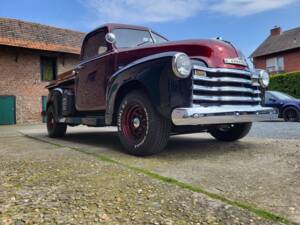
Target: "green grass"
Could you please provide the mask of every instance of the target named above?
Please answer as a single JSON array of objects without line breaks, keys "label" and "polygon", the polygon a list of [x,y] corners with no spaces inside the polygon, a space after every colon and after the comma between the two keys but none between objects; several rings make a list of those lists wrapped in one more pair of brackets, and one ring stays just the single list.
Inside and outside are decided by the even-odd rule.
[{"label": "green grass", "polygon": [[145,175],[153,179],[159,180],[159,181],[185,189],[195,192],[203,194],[213,199],[221,201],[230,205],[238,207],[249,211],[253,213],[262,218],[270,220],[275,222],[279,222],[285,224],[293,224],[292,222],[282,216],[273,213],[268,211],[249,204],[245,202],[237,200],[232,200],[224,196],[207,191],[203,188],[186,183],[173,178],[167,177],[142,168],[136,167],[129,165],[123,163],[110,158],[110,157],[105,156],[94,153],[88,152],[81,148],[70,147],[50,142],[46,140],[42,140],[38,138],[22,134],[29,138],[51,144],[57,147],[66,147],[73,150],[96,157],[99,160],[105,162],[116,164],[131,170]]}]

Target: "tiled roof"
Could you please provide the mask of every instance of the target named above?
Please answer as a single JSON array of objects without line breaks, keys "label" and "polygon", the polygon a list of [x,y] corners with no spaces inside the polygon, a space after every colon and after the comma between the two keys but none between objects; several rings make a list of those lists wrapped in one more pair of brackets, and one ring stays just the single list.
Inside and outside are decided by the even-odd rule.
[{"label": "tiled roof", "polygon": [[281,34],[272,36],[271,34],[255,51],[254,51],[250,57],[253,58],[257,57],[271,54],[284,51],[300,48],[300,27],[290,30],[286,31]]},{"label": "tiled roof", "polygon": [[27,22],[19,20],[13,19],[4,18],[0,18],[0,45],[4,45],[18,47],[49,51],[69,53],[76,54],[80,54],[81,45],[85,34],[81,32],[78,32],[66,29],[57,28],[36,23]]}]

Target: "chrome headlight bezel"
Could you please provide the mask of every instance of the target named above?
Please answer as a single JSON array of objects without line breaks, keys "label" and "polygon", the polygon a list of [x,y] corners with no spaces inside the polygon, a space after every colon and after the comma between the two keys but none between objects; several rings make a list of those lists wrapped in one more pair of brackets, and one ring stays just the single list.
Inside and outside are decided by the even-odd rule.
[{"label": "chrome headlight bezel", "polygon": [[176,53],[173,58],[172,63],[172,67],[175,74],[178,78],[184,79],[190,76],[192,69],[192,62],[188,55],[187,55],[184,53]]},{"label": "chrome headlight bezel", "polygon": [[263,88],[267,88],[268,87],[270,82],[270,78],[269,73],[265,70],[257,70],[259,77],[259,81],[261,85]]}]

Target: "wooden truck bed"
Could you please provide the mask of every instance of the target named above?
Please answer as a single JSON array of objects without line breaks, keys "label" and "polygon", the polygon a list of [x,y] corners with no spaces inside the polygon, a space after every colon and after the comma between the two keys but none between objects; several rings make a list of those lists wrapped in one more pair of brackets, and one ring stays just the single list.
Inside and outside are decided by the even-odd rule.
[{"label": "wooden truck bed", "polygon": [[51,89],[65,83],[74,83],[75,79],[75,73],[74,75],[73,70],[70,70],[68,71],[58,75],[58,78],[55,80],[50,82],[50,84],[45,88]]}]

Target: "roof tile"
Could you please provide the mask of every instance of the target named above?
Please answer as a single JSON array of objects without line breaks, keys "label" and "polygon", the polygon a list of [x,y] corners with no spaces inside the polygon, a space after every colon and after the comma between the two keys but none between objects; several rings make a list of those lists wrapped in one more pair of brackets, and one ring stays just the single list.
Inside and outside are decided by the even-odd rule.
[{"label": "roof tile", "polygon": [[300,27],[298,28],[297,28],[286,31],[279,35],[271,36],[271,35],[253,52],[250,57],[253,58],[266,55],[289,50],[293,49],[300,48]]},{"label": "roof tile", "polygon": [[84,37],[85,33],[43,25],[14,19],[0,18],[0,45],[4,45],[27,48],[48,51],[63,52],[65,53],[80,54],[81,45]]}]

